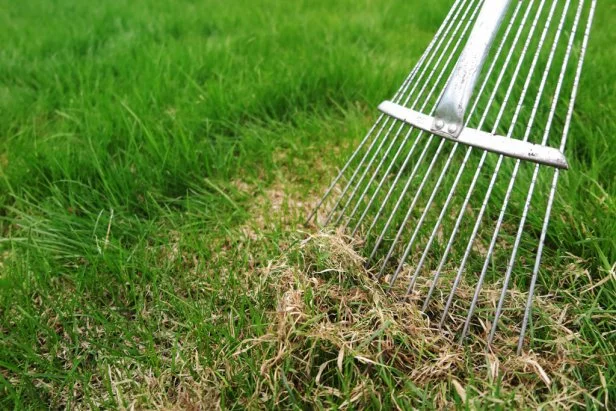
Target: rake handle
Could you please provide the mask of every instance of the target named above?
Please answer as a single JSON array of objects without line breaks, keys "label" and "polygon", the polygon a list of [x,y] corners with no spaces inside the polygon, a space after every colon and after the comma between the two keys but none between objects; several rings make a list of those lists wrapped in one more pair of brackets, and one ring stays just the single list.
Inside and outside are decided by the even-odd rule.
[{"label": "rake handle", "polygon": [[457,138],[463,130],[466,110],[487,57],[494,39],[512,0],[486,0],[481,10],[465,46],[448,81],[445,91],[436,108],[432,127],[432,131],[447,135],[453,138]]}]

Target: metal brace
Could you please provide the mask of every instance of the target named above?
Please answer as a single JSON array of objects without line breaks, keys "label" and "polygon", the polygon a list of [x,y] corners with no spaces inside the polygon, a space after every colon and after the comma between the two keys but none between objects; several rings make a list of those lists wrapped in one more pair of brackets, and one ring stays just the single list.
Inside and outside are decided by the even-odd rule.
[{"label": "metal brace", "polygon": [[413,126],[451,140],[507,156],[568,170],[568,164],[563,154],[557,149],[539,145],[517,139],[491,134],[480,130],[464,127],[467,108],[495,37],[512,0],[486,0],[465,46],[448,81],[443,94],[437,105],[434,116],[430,116],[414,111],[390,101],[385,101],[379,105],[379,110],[386,114]]}]

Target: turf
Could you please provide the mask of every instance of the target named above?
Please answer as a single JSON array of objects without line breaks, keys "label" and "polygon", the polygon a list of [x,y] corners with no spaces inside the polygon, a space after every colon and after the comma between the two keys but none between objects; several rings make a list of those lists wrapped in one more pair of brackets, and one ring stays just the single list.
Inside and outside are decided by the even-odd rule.
[{"label": "turf", "polygon": [[[302,247],[316,229],[300,225],[307,212],[376,117],[374,105],[393,94],[435,32],[450,5],[438,2],[314,1],[279,2],[105,1],[92,4],[73,0],[15,2],[0,0],[0,217],[0,404],[1,408],[246,407],[361,407],[494,405],[609,407],[616,396],[615,320],[616,308],[616,177],[615,173],[616,113],[613,35],[616,7],[604,1],[599,4],[567,152],[572,169],[561,177],[548,251],[548,265],[556,267],[541,279],[541,295],[558,288],[558,309],[567,309],[566,325],[572,336],[559,341],[557,357],[566,359],[550,370],[547,383],[532,365],[520,376],[524,369],[505,364],[505,378],[489,378],[490,363],[464,352],[429,379],[406,370],[402,357],[418,367],[435,363],[443,349],[420,355],[426,348],[410,344],[407,327],[390,331],[362,323],[356,331],[375,332],[363,346],[347,333],[315,333],[323,309],[333,320],[367,315],[353,300],[353,295],[374,292],[362,277],[326,299],[337,278],[325,277],[311,286],[306,279],[332,267],[353,272],[356,263],[325,245]],[[385,357],[371,342],[388,336],[405,349]],[[293,303],[291,320],[276,313],[292,295],[285,292],[300,289],[303,303]],[[294,276],[285,275],[280,266],[291,266]],[[365,310],[371,300],[358,299]]]}]

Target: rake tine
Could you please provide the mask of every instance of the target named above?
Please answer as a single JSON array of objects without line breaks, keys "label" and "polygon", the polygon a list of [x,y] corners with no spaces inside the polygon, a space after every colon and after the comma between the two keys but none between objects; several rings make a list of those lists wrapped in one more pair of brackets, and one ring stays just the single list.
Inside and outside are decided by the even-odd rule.
[{"label": "rake tine", "polygon": [[[366,262],[367,265],[372,262],[380,245],[400,206],[414,179],[418,169],[422,162],[433,139],[432,135],[428,140],[414,166],[409,177],[402,190],[395,205],[393,210],[380,233]],[[369,230],[370,231],[378,220],[375,218],[372,225]],[[420,132],[417,138],[419,139],[425,133]],[[381,209],[385,207],[385,202],[383,202]]]},{"label": "rake tine", "polygon": [[[542,256],[544,244],[552,209],[560,172],[557,168],[554,173],[544,219],[531,281],[519,338],[517,350],[519,356],[522,352],[524,339],[532,306],[534,293]],[[597,1],[592,0],[581,48],[580,55],[573,85],[567,114],[560,146],[560,151],[563,152],[566,144],[573,113],[575,103],[577,96],[582,69],[590,35],[590,31],[594,17]]]},{"label": "rake tine", "polygon": [[[381,152],[383,146],[389,138],[394,127],[397,121],[393,120],[388,130],[382,139],[365,167],[364,167],[358,182],[353,184],[355,177],[362,168],[362,164],[357,167],[351,178],[343,190],[336,203],[332,209],[328,218],[325,224],[328,225],[336,210],[347,192],[351,187],[353,185],[353,189],[350,195],[347,199],[334,223],[336,225],[338,224],[343,214],[369,170],[374,162]],[[397,136],[397,135],[392,139],[392,143],[394,143]],[[366,153],[366,155],[370,153],[370,148]]]},{"label": "rake tine", "polygon": [[[351,194],[347,200],[334,224],[338,224],[355,195],[357,191],[363,182],[375,159],[377,154],[380,150],[380,146],[365,169]],[[380,169],[383,163],[386,159],[392,147],[405,125],[403,122],[391,143],[387,149],[380,162],[375,170],[360,199],[364,196]],[[413,108],[422,96],[435,71],[434,69],[430,73],[417,97],[412,104]],[[424,98],[424,108],[430,97],[436,88],[442,76],[439,76],[428,97]],[[450,44],[452,39],[450,39],[441,54],[436,64],[438,66],[443,56],[446,52]],[[469,5],[462,18],[463,20],[471,8],[472,2]],[[410,94],[402,105],[406,105],[410,99],[411,95]],[[454,31],[454,35],[459,30],[460,22]],[[361,202],[358,200],[357,205],[359,206]],[[391,127],[388,133],[388,135],[391,131]],[[419,85],[418,81],[415,86]],[[444,71],[447,65],[445,65]]]},{"label": "rake tine", "polygon": [[[404,231],[404,229],[410,218],[413,210],[433,168],[440,153],[446,141],[442,138],[438,147],[420,185],[417,190],[411,204],[408,209],[406,214],[384,260],[378,275],[382,276],[389,260],[395,251],[395,247],[399,241]],[[390,286],[396,280],[395,276],[390,279]]]},{"label": "rake tine", "polygon": [[[433,241],[455,191],[471,153],[473,147],[469,147],[451,188],[450,192],[438,218],[420,262],[411,279],[407,289],[406,296],[410,294],[415,283],[420,267],[427,255],[427,251]],[[459,144],[455,143],[430,197],[428,202],[402,257],[395,273],[394,277],[398,276],[409,254],[417,232],[422,225],[425,218],[435,196],[438,191],[442,179],[448,169]],[[467,121],[467,126],[478,105],[481,97],[491,77],[499,57],[508,38],[522,4],[518,2],[505,33],[486,75],[470,112],[471,113]],[[486,118],[505,71],[508,65],[509,58],[504,65],[499,76],[483,115],[477,128],[480,130]],[[522,23],[520,30],[524,27]]]},{"label": "rake tine", "polygon": [[[379,217],[382,215],[383,211],[395,189],[399,180],[402,176],[404,171],[413,155],[419,139],[424,135],[420,132],[409,152],[406,157],[404,162],[394,180],[384,199],[381,203],[381,206],[373,219],[371,224],[365,234],[366,239],[367,238],[378,221]],[[398,201],[402,201],[404,195],[409,188],[405,186],[402,191],[403,194],[400,196]],[[368,261],[372,260],[377,249],[373,249]],[[416,171],[414,167],[410,175],[414,178]],[[412,178],[408,179],[406,184],[410,184]],[[424,153],[422,152],[419,159],[423,158]],[[416,162],[416,168],[420,162]]]},{"label": "rake tine", "polygon": [[[343,228],[346,228],[348,224],[352,219],[361,204],[361,199],[364,198],[371,185],[374,180],[392,148],[394,143],[406,125],[402,123],[391,144],[384,155],[364,189]],[[414,127],[410,127],[398,149],[384,174],[362,216],[364,216],[370,207],[380,188],[386,179],[388,174],[390,171],[402,150],[407,143],[411,134],[415,129]],[[355,193],[355,190],[340,213],[343,214]],[[425,88],[426,82],[420,94],[416,99],[412,105],[415,106]],[[419,140],[419,136],[415,140],[411,148],[411,154]],[[359,188],[359,182],[355,189]],[[354,228],[352,235],[353,236],[355,232]],[[421,109],[426,105],[424,104]],[[367,171],[369,167],[365,170]]]},{"label": "rake tine", "polygon": [[[428,55],[432,52],[435,45],[440,38],[443,31],[446,27],[449,27],[449,23],[457,7],[462,0],[456,0],[456,2],[437,31],[435,36],[430,43],[411,72],[404,81],[401,86],[394,95],[393,100],[398,102],[411,84],[420,68],[424,63]],[[312,211],[306,220],[305,225],[310,222],[318,210],[329,196],[357,155],[385,116],[384,114],[381,114],[350,157],[345,164]]]},{"label": "rake tine", "polygon": [[[433,201],[436,195],[444,177],[448,169],[450,163],[455,154],[457,147],[457,143],[451,151],[446,163],[446,164],[440,174],[433,190],[429,198],[422,214],[415,227],[398,265],[396,270],[390,280],[390,286],[392,286],[399,275],[408,256],[411,250],[412,246],[427,215]],[[441,145],[436,153],[440,153]],[[402,229],[406,223],[406,218],[403,224]],[[441,140],[441,144],[444,144],[445,140]],[[409,293],[407,289],[407,296]],[[432,167],[428,169],[430,171]]]},{"label": "rake tine", "polygon": [[[434,139],[434,135],[430,135],[428,141],[415,165],[407,182],[395,206],[379,236],[367,261],[369,263],[374,257],[396,213],[414,178],[416,173],[424,158],[431,143]],[[468,30],[471,22],[478,12],[482,2],[479,2],[471,18],[467,23],[463,31],[463,36]],[[382,269],[380,270],[379,277],[381,276],[393,251],[393,246],[383,263]],[[450,54],[439,77],[437,83],[444,74],[447,67],[454,55]],[[421,190],[419,188],[407,213],[409,217]],[[430,166],[433,166],[443,145],[444,144],[440,144],[436,154],[433,156],[433,160]],[[427,172],[423,180],[420,187],[423,188],[430,172]],[[457,49],[461,43],[462,37],[460,37],[453,49]],[[399,238],[399,234],[394,241],[393,245],[394,247]],[[422,136],[424,132],[422,131],[418,137]],[[444,94],[440,93],[439,99]],[[404,221],[408,220],[408,216]],[[402,226],[406,225],[403,222]]]},{"label": "rake tine", "polygon": [[324,225],[327,226],[334,215],[337,209],[356,176],[359,172],[372,151],[377,141],[381,141],[379,145],[373,155],[373,157],[378,155],[378,150],[381,145],[386,141],[392,128],[396,121],[392,121],[392,125],[383,137],[382,132],[387,125],[391,118],[387,118],[377,134],[377,136],[373,139],[368,148],[362,157],[359,164],[355,169],[351,177],[347,182],[341,193],[339,195],[334,205],[330,211]]},{"label": "rake tine", "polygon": [[[463,257],[446,304],[441,318],[440,327],[442,327],[450,307],[463,274],[476,237],[484,215],[500,170],[501,165],[503,161],[504,156],[500,155],[497,162],[478,216]],[[524,89],[527,90],[533,77],[534,72],[550,26],[559,0],[554,0],[552,6],[537,48],[533,62],[529,70]],[[520,98],[520,107],[524,99]],[[528,132],[524,139],[528,139]],[[525,91],[522,97],[526,97]],[[534,120],[534,114],[532,120],[529,124]],[[515,121],[511,124],[515,126]]]},{"label": "rake tine", "polygon": [[334,188],[335,187],[357,155],[370,137],[383,118],[384,116],[382,113],[377,120],[368,132],[346,163],[332,182],[321,199],[313,209],[307,218],[304,224],[306,225],[310,222],[317,212],[318,210],[329,196]]},{"label": "rake tine", "polygon": [[[521,239],[538,175],[539,167],[536,164],[522,215],[519,225],[504,281],[488,340],[488,347],[491,345],[496,331],[510,280]],[[584,0],[580,0],[571,32],[553,100],[545,131],[541,144],[546,146],[552,126],[566,71],[570,58],[573,45],[584,5]],[[559,31],[563,28],[560,26]],[[468,317],[467,323],[470,321]]]},{"label": "rake tine", "polygon": [[[414,128],[412,126],[408,131],[402,143],[387,168],[359,219],[354,226],[351,235],[352,238],[356,233],[361,224],[377,197],[389,174],[400,154]],[[418,136],[411,148],[401,168],[396,176],[395,181],[382,204],[381,208],[385,206],[395,186],[413,153],[420,136]],[[370,187],[380,168],[379,166],[366,186],[360,198],[364,198],[365,195]],[[359,200],[350,215],[347,224],[351,221],[361,204]],[[430,97],[434,91],[434,87],[430,92],[424,103],[420,109],[421,112],[427,104]],[[379,212],[373,221],[375,223],[383,210],[379,210]],[[419,98],[419,96],[411,106],[414,108]],[[368,231],[367,237],[373,226],[373,224]],[[436,65],[439,66],[440,58]],[[423,92],[423,89],[420,93],[420,96]],[[449,47],[446,45],[445,50]],[[399,131],[402,131],[402,126]],[[427,85],[427,81],[424,87]],[[346,223],[344,227],[346,229]]]},{"label": "rake tine", "polygon": [[[364,236],[367,238],[376,224],[391,196],[395,190],[398,182],[407,166],[410,159],[411,159],[419,139],[424,133],[420,133],[416,139],[405,159],[391,186],[386,195],[385,199],[381,202],[381,206],[373,219],[371,224]],[[369,203],[364,213],[352,231],[354,236],[370,206]],[[368,265],[377,249],[375,249],[366,263]],[[442,57],[437,62],[436,67],[440,64]],[[445,50],[449,48],[449,43],[445,46]],[[410,174],[414,177],[415,170]],[[408,132],[410,133],[413,131],[413,127]],[[459,27],[459,25],[456,29],[456,33]],[[408,180],[411,181],[412,177]],[[405,193],[406,189],[402,192]],[[403,197],[404,193],[400,196]]]},{"label": "rake tine", "polygon": [[[394,164],[402,150],[402,145],[396,154],[390,165],[384,174],[375,191],[369,201],[368,205],[366,206],[359,219],[355,224],[350,237],[354,237],[376,198],[378,193],[384,184]],[[401,170],[405,169],[416,148],[419,138],[416,138],[413,143],[400,169]],[[398,173],[387,194],[385,199],[383,200],[382,205],[386,204],[392,191],[396,188],[400,173]],[[416,129],[411,126],[405,136],[405,140],[409,138],[410,134]],[[369,230],[366,235],[366,238],[369,234]]]},{"label": "rake tine", "polygon": [[[500,230],[517,177],[521,161],[518,159],[515,164],[510,181],[491,240],[481,273],[477,283],[469,311],[466,319],[461,337],[461,342],[465,338],[469,328],[471,319],[483,284]],[[543,94],[552,65],[554,57],[567,15],[571,0],[567,0],[565,4],[549,56],[542,78],[540,86],[533,107],[525,135],[524,142],[529,139],[539,106],[540,100]],[[522,229],[524,223],[532,195],[532,191],[529,191],[529,197],[525,207],[521,222]],[[551,120],[546,129],[546,133],[542,145],[546,144],[551,124]],[[559,94],[554,95],[554,103],[558,103]],[[518,237],[514,248],[514,252],[517,252]]]},{"label": "rake tine", "polygon": [[[366,151],[359,164],[356,168],[350,179],[345,186],[342,192],[338,197],[338,199],[332,208],[325,222],[326,226],[329,222],[346,193],[350,187],[357,174],[362,167],[364,163],[387,123],[385,123],[381,128],[377,136],[370,146]],[[431,56],[427,63],[422,69],[418,79],[407,99],[414,93],[415,89],[425,74],[435,55],[431,51],[438,52],[440,46],[452,27],[446,19],[444,24],[440,27],[444,32],[441,38],[435,37],[431,44],[434,45],[438,39],[438,45],[428,53],[428,51],[423,55],[431,55]],[[455,22],[460,12],[468,0],[462,0],[460,6],[455,12],[450,20],[452,24]],[[403,91],[398,97],[401,101],[403,94],[407,91],[410,81],[409,81]],[[388,133],[385,137],[386,139],[393,128],[393,124],[388,131]],[[455,9],[455,4],[448,16],[451,16]],[[417,72],[420,67],[419,63],[416,68]],[[333,189],[334,185],[332,185],[328,193]],[[375,152],[375,156],[379,153],[378,152]],[[337,178],[336,182],[341,178]],[[342,173],[338,175],[341,177]],[[387,121],[389,121],[389,116]]]},{"label": "rake tine", "polygon": [[[457,217],[456,221],[442,257],[433,278],[432,283],[422,307],[423,312],[426,310],[452,246],[461,224],[467,207],[484,164],[488,153],[484,151],[470,185]],[[546,1],[542,0],[531,25],[530,31],[524,46],[505,96],[504,100],[494,125],[493,131],[497,130],[517,80],[523,62],[526,55],[540,16]],[[509,52],[499,80],[499,85],[512,57],[515,46],[518,42],[532,7],[530,2],[514,40],[514,43]],[[523,99],[526,93],[525,87],[515,113],[508,137],[510,137],[514,125],[517,120]],[[497,89],[495,88],[491,97],[488,106],[490,105],[496,95]],[[469,152],[472,148],[473,147],[469,147]]]},{"label": "rake tine", "polygon": [[[370,199],[369,202],[361,216],[357,224],[361,223],[361,219],[365,216],[390,172],[403,149],[406,145],[414,129],[413,127],[410,127],[408,131],[404,137],[402,142],[399,146],[392,160],[390,161],[388,166]],[[390,150],[393,145],[394,141],[392,141],[392,146],[389,147],[386,153],[383,157],[363,191],[350,214],[343,228],[346,228],[349,222],[351,222],[358,210],[361,204],[361,199],[365,197],[370,187],[377,175]],[[396,139],[406,125],[402,124],[395,138]],[[356,231],[354,227],[351,236],[355,234]]]}]

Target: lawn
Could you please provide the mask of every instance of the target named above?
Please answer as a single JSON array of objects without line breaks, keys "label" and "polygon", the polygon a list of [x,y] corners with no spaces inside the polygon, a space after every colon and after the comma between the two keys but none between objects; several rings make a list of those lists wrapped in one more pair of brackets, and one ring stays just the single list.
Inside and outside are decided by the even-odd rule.
[{"label": "lawn", "polygon": [[442,337],[413,306],[384,291],[363,267],[362,255],[354,241],[303,222],[336,173],[377,118],[376,105],[393,95],[434,35],[452,2],[401,1],[224,1],[17,1],[0,0],[0,223],[0,408],[63,408],[383,408],[485,407],[612,408],[616,393],[616,125],[614,26],[616,22],[616,4],[599,2],[566,153],[571,167],[560,179],[535,312],[548,337],[526,347],[524,355],[487,354],[476,340],[463,347]]}]

